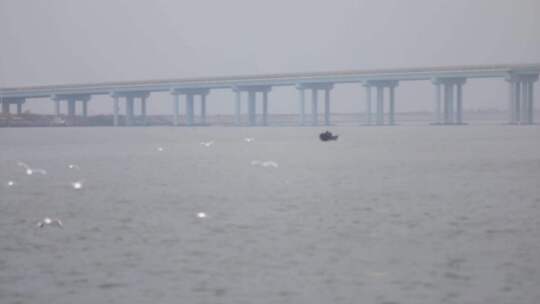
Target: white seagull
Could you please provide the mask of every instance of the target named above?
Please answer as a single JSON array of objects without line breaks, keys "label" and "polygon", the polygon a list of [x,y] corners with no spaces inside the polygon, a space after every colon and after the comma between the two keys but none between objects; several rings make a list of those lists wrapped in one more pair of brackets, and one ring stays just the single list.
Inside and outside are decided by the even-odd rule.
[{"label": "white seagull", "polygon": [[11,180],[7,182],[7,186],[10,187],[14,186],[16,183],[13,181]]},{"label": "white seagull", "polygon": [[164,150],[164,148],[162,147],[158,147],[155,149],[159,152],[163,152]]},{"label": "white seagull", "polygon": [[47,171],[43,169],[35,168],[31,168],[28,164],[19,161],[16,165],[21,166],[25,168],[25,171],[27,175],[33,175],[34,173],[38,173],[44,175],[48,174],[47,173]]},{"label": "white seagull", "polygon": [[211,147],[209,146],[213,145],[214,141],[210,141],[206,142],[201,142],[200,144],[206,147]]},{"label": "white seagull", "polygon": [[69,164],[68,167],[69,169],[73,169],[80,170],[80,167],[78,165],[74,164]]},{"label": "white seagull", "polygon": [[271,161],[251,160],[251,165],[255,166],[268,167],[272,167],[276,168],[279,166],[277,162]]},{"label": "white seagull", "polygon": [[47,225],[52,225],[61,228],[63,227],[63,225],[60,219],[52,219],[48,217],[45,217],[43,220],[39,221],[36,225],[36,227],[41,228],[42,228]]},{"label": "white seagull", "polygon": [[247,137],[243,139],[245,140],[244,141],[248,143],[252,142],[256,139],[248,137]]},{"label": "white seagull", "polygon": [[202,212],[198,212],[197,215],[198,218],[205,218],[207,217],[206,213]]},{"label": "white seagull", "polygon": [[83,188],[83,182],[85,181],[81,180],[80,181],[76,181],[71,183],[72,187],[76,190],[79,190]]}]

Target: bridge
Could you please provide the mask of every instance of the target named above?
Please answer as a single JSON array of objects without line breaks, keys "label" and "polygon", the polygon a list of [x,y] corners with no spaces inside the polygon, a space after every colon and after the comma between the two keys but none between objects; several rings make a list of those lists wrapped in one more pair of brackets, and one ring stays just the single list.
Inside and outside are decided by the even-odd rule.
[{"label": "bridge", "polygon": [[[479,78],[499,78],[508,82],[508,124],[534,124],[534,85],[540,75],[540,64],[503,64],[499,65],[485,65],[362,70],[255,75],[154,80],[35,86],[0,88],[0,98],[3,114],[10,114],[11,104],[16,106],[17,115],[22,113],[22,107],[26,100],[34,98],[50,98],[55,104],[55,115],[61,116],[60,106],[61,102],[67,102],[67,116],[76,116],[76,102],[82,104],[81,116],[87,116],[88,103],[94,95],[109,95],[112,101],[113,125],[120,126],[120,101],[125,101],[125,126],[133,125],[135,114],[135,101],[140,100],[140,116],[146,117],[146,102],[151,94],[157,92],[170,92],[173,109],[171,114],[173,125],[177,126],[181,124],[180,113],[180,98],[185,100],[185,125],[206,124],[206,96],[214,89],[229,89],[236,93],[235,104],[235,120],[237,125],[241,124],[242,95],[247,97],[248,126],[268,125],[268,96],[274,86],[293,86],[298,92],[298,125],[319,125],[319,93],[324,93],[324,124],[329,126],[331,118],[330,94],[335,84],[356,83],[365,87],[366,119],[358,123],[369,125],[395,125],[395,91],[401,81],[430,81],[433,85],[434,97],[433,124],[448,125],[456,125],[463,124],[463,99],[462,88],[468,79]],[[305,104],[305,90],[311,90],[311,117],[306,117]],[[261,113],[262,121],[257,122],[257,96],[262,98]],[[196,122],[194,102],[200,102],[200,113]]]}]

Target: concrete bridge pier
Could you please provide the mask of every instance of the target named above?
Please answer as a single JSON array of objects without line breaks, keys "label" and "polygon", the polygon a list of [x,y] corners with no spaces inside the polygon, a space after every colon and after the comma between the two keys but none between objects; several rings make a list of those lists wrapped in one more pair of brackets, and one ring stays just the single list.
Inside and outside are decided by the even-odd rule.
[{"label": "concrete bridge pier", "polygon": [[303,83],[296,86],[300,93],[299,97],[300,103],[300,124],[304,126],[305,120],[305,111],[304,100],[305,96],[304,89],[311,89],[311,108],[312,116],[311,118],[312,122],[312,126],[318,126],[319,122],[318,103],[319,103],[318,94],[319,90],[323,90],[325,94],[324,107],[324,117],[325,125],[330,125],[331,112],[330,109],[330,92],[333,88],[333,83]]},{"label": "concrete bridge pier", "polygon": [[22,97],[3,97],[2,100],[2,114],[10,114],[10,106],[13,104],[17,105],[16,106],[16,111],[17,115],[21,115],[22,113],[22,104],[26,102],[26,98]]},{"label": "concrete bridge pier", "polygon": [[50,97],[54,102],[54,110],[57,117],[61,116],[61,107],[62,101],[65,101],[67,105],[67,115],[72,119],[76,117],[77,113],[76,106],[77,102],[81,102],[82,107],[81,108],[81,113],[83,117],[87,117],[88,113],[88,103],[91,97],[91,94],[55,94]]},{"label": "concrete bridge pier", "polygon": [[135,109],[135,103],[136,99],[141,99],[141,115],[144,122],[146,115],[146,100],[150,93],[145,91],[114,91],[109,94],[113,97],[113,126],[120,126],[120,106],[119,104],[120,98],[125,98],[125,126],[131,126],[136,124]]},{"label": "concrete bridge pier", "polygon": [[2,114],[5,114],[6,115],[10,113],[10,104],[6,99],[5,101],[2,97]]},{"label": "concrete bridge pier", "polygon": [[[363,85],[366,89],[366,121],[367,125],[372,125],[374,121],[376,125],[385,125],[385,100],[384,93],[387,88],[389,92],[388,102],[387,125],[395,125],[395,88],[398,84],[398,81],[380,80],[368,80],[363,83]],[[375,117],[373,117],[373,95],[371,90],[372,86],[376,88],[375,113]]]},{"label": "concrete bridge pier", "polygon": [[259,92],[262,96],[262,125],[268,125],[268,94],[271,90],[271,86],[260,86],[256,85],[254,86],[235,86],[231,89],[236,92],[236,97],[235,120],[237,125],[241,124],[241,92],[247,92],[247,106],[248,122],[248,126],[257,126],[257,95]]},{"label": "concrete bridge pier", "polygon": [[509,84],[509,124],[520,124],[527,125],[534,124],[534,84],[538,79],[538,74],[509,74],[506,78]]},{"label": "concrete bridge pier", "polygon": [[463,91],[462,86],[466,83],[466,79],[461,77],[446,78],[438,77],[432,79],[435,91],[434,121],[433,124],[442,125],[458,125],[463,124],[463,100],[462,102]]},{"label": "concrete bridge pier", "polygon": [[299,114],[299,124],[300,126],[304,126],[305,122],[305,92],[304,88],[300,85],[297,85],[296,87],[298,91]]},{"label": "concrete bridge pier", "polygon": [[201,113],[200,111],[200,118],[199,122],[202,124],[206,124],[206,95],[208,95],[211,90],[204,88],[174,88],[170,90],[174,98],[173,102],[174,108],[174,125],[177,126],[180,124],[180,116],[179,112],[180,104],[179,106],[180,95],[185,95],[185,101],[186,99],[185,108],[185,120],[187,126],[192,126],[196,124],[195,117],[195,97],[199,95]]},{"label": "concrete bridge pier", "polygon": [[141,96],[140,111],[141,115],[141,119],[144,125],[148,124],[147,123],[147,118],[146,120],[147,115],[146,106],[147,96]]}]

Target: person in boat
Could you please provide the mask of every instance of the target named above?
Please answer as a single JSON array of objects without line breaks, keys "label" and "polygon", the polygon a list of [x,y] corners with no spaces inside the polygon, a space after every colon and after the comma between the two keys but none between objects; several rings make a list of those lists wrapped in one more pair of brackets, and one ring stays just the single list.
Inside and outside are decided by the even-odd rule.
[{"label": "person in boat", "polygon": [[334,135],[329,131],[328,130],[320,134],[320,138],[322,141],[335,140],[336,140],[338,136],[336,135]]}]

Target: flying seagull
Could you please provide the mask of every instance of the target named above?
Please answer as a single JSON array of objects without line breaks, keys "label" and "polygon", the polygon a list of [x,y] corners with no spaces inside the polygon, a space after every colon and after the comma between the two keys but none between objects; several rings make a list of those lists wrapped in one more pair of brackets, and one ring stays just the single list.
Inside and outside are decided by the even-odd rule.
[{"label": "flying seagull", "polygon": [[48,217],[45,217],[43,220],[39,221],[36,225],[36,227],[41,228],[45,227],[47,225],[52,225],[61,228],[63,227],[63,225],[60,219],[52,219]]},{"label": "flying seagull", "polygon": [[35,168],[31,168],[28,164],[19,161],[16,165],[21,166],[25,168],[25,171],[27,175],[33,175],[34,173],[38,173],[44,175],[48,174],[47,173],[47,171],[43,169]]},{"label": "flying seagull", "polygon": [[213,145],[214,141],[210,141],[206,142],[201,142],[200,144],[206,147],[211,147],[209,146]]}]

